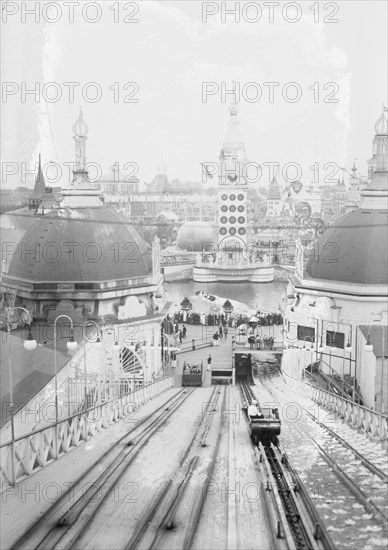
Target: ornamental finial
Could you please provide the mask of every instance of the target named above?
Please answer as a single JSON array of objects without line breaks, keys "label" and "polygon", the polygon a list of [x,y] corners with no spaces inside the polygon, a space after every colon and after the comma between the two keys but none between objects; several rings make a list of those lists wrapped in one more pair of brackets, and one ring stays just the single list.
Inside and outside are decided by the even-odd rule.
[{"label": "ornamental finial", "polygon": [[378,135],[388,135],[388,121],[386,115],[387,111],[388,113],[388,108],[386,108],[383,102],[382,107],[382,113],[380,117],[377,121],[375,125],[375,134]]},{"label": "ornamental finial", "polygon": [[86,123],[83,118],[83,115],[81,107],[79,109],[79,116],[76,122],[74,123],[73,128],[73,132],[74,136],[81,137],[86,137],[88,133],[88,127]]}]

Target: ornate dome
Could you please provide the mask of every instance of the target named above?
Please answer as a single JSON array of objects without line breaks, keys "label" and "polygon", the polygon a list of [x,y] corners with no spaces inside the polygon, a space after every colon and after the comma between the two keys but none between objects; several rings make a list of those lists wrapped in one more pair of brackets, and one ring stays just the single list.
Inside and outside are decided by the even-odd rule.
[{"label": "ornate dome", "polygon": [[382,113],[380,117],[377,121],[375,125],[375,131],[376,135],[387,135],[388,133],[388,122],[386,114],[387,110],[383,104],[383,109]]},{"label": "ornate dome", "polygon": [[38,218],[29,230],[24,235],[10,263],[8,276],[37,283],[94,283],[149,276],[152,272],[152,257],[151,248],[124,218],[105,207],[87,207],[74,209],[62,209],[59,213],[53,212]]},{"label": "ornate dome", "polygon": [[318,240],[309,258],[306,268],[306,272],[311,278],[348,283],[371,285],[383,285],[388,283],[387,268],[387,253],[388,249],[387,236],[387,210],[374,210],[360,209],[341,218],[332,227],[328,228]]},{"label": "ornate dome", "polygon": [[182,249],[190,251],[195,251],[199,252],[203,250],[204,243],[218,243],[218,234],[217,226],[211,222],[191,221],[193,222],[185,222],[180,228],[177,235],[177,246]]}]

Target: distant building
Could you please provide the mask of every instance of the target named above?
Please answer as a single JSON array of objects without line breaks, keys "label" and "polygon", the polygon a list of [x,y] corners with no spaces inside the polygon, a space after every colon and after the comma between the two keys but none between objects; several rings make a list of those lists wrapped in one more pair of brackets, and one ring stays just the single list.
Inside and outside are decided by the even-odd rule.
[{"label": "distant building", "polygon": [[276,178],[275,176],[269,185],[267,201],[267,211],[266,215],[269,217],[277,217],[281,216],[282,208],[283,206],[282,201],[281,190]]},{"label": "distant building", "polygon": [[179,222],[192,221],[214,221],[216,216],[217,202],[217,195],[215,190],[206,190],[202,188],[202,183],[183,183],[178,180],[169,181],[163,167],[159,167],[158,172],[145,191],[135,191],[129,196],[131,221],[148,221],[152,223],[162,211],[171,211],[177,216]]},{"label": "distant building", "polygon": [[366,186],[367,182],[362,181],[362,179],[357,176],[357,168],[354,161],[352,169],[352,174],[350,180],[350,187],[346,197],[345,209],[345,213],[348,213],[358,209],[361,203],[361,192],[362,188]]},{"label": "distant building", "polygon": [[[285,311],[285,347],[282,368],[286,375],[295,378],[301,378],[307,365],[319,360],[322,371],[328,375],[334,374],[342,380],[346,379],[360,392],[364,405],[386,414],[388,403],[388,372],[385,358],[386,352],[388,313],[387,276],[388,239],[388,131],[386,114],[385,109],[376,124],[369,184],[361,192],[360,208],[339,218],[326,230],[306,257],[306,251],[299,245],[295,275],[289,279]],[[366,353],[364,347],[368,339],[368,334],[373,332],[374,353]]]}]

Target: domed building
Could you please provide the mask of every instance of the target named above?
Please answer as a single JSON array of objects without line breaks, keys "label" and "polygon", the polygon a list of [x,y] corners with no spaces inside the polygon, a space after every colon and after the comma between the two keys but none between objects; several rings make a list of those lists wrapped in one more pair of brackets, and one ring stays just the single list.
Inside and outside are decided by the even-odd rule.
[{"label": "domed building", "polygon": [[[285,310],[285,348],[282,367],[286,375],[299,378],[307,365],[319,359],[322,372],[349,382],[358,391],[364,404],[380,412],[386,412],[388,403],[387,325],[388,295],[387,255],[388,247],[388,136],[386,108],[376,124],[369,185],[361,191],[362,198],[360,209],[343,216],[324,232],[310,252],[306,263],[304,259],[305,249],[299,244],[295,276],[290,278],[287,293],[287,304]],[[367,351],[365,344],[374,341],[373,351]]]},{"label": "domed building", "polygon": [[[62,189],[62,200],[58,206],[48,211],[38,208],[27,216],[25,211],[8,213],[1,220],[1,226],[6,225],[8,242],[3,250],[1,288],[4,308],[21,305],[30,312],[34,321],[51,325],[59,315],[65,314],[81,326],[88,320],[92,319],[102,325],[114,325],[116,329],[116,338],[119,344],[142,343],[147,347],[147,365],[153,365],[146,375],[150,378],[160,369],[160,324],[164,316],[163,275],[160,269],[160,251],[159,242],[156,238],[151,248],[128,221],[113,210],[104,206],[100,192],[89,180],[86,164],[86,142],[88,129],[81,112],[73,128],[76,154],[76,168],[73,173],[73,180],[67,189]],[[39,183],[44,189],[44,180],[39,167]],[[12,320],[17,324],[18,311],[12,313]]]},{"label": "domed building", "polygon": [[179,249],[196,252],[202,252],[207,243],[217,243],[218,237],[218,232],[217,225],[211,222],[192,221],[190,222],[185,222],[179,229],[177,235],[177,245]]}]

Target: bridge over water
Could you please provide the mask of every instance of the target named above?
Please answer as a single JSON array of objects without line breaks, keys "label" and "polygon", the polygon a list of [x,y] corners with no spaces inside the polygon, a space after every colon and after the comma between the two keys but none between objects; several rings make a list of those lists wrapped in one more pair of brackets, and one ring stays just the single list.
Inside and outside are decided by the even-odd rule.
[{"label": "bridge over water", "polygon": [[[163,253],[161,263],[161,267],[187,266],[195,265],[197,260],[198,252],[178,252],[174,253]],[[273,264],[276,268],[286,270],[284,271],[294,272],[294,264],[282,264],[274,262]]]}]

